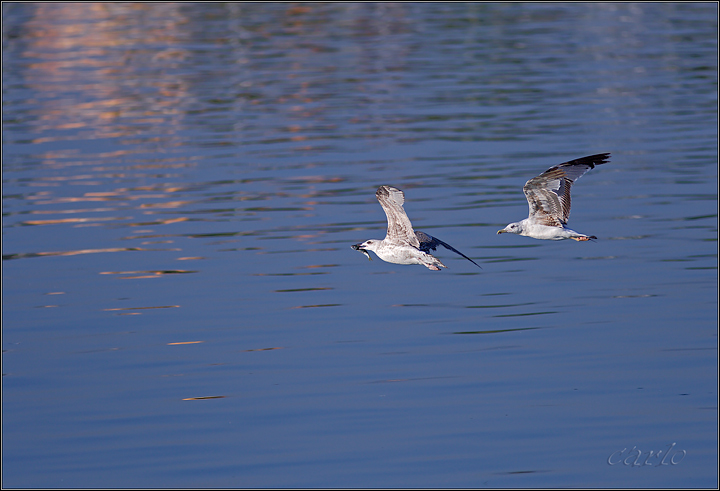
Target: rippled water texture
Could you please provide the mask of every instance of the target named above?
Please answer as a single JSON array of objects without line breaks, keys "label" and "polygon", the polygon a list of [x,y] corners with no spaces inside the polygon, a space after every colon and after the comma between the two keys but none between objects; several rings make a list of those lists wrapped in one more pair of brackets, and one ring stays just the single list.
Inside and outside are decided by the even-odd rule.
[{"label": "rippled water texture", "polygon": [[[3,3],[3,487],[717,487],[717,124],[717,3],[624,4],[374,3]],[[611,152],[611,163],[593,169],[573,186],[572,229],[599,237],[595,242],[541,241],[495,231],[528,215],[522,184],[554,164],[600,152]],[[405,190],[407,212],[415,227],[457,247],[483,269],[444,249],[436,254],[449,268],[439,272],[367,259],[349,246],[385,234],[386,218],[373,193],[383,183]]]}]

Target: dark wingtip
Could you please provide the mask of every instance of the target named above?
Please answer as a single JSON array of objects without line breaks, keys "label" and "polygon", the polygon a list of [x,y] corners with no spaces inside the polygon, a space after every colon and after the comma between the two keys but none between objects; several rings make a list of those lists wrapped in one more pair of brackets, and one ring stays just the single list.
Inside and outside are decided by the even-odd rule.
[{"label": "dark wingtip", "polygon": [[599,165],[604,164],[608,162],[610,158],[611,153],[602,153],[586,157],[580,160],[587,160],[592,169],[595,165]]},{"label": "dark wingtip", "polygon": [[609,153],[600,153],[602,154],[597,154],[580,158],[560,164],[561,165],[588,165],[591,169],[595,167],[595,165],[599,165],[607,163],[609,161],[611,154]]},{"label": "dark wingtip", "polygon": [[[483,268],[470,258],[464,254],[448,244],[434,237],[429,236],[421,231],[420,233],[428,237],[432,242],[428,245],[432,250],[436,250],[436,245],[433,244],[436,242],[440,245],[453,252],[461,256],[476,265],[478,268],[483,269]],[[418,234],[418,232],[415,233]]]}]

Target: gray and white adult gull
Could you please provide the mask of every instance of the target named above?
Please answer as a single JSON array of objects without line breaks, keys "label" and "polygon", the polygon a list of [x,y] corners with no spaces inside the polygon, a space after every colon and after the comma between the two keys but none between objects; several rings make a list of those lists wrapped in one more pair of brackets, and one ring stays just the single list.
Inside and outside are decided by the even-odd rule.
[{"label": "gray and white adult gull", "polygon": [[371,257],[367,251],[372,251],[383,261],[399,264],[420,264],[431,270],[439,271],[441,267],[448,268],[441,261],[429,253],[430,250],[436,250],[437,246],[442,246],[458,254],[479,267],[474,261],[446,243],[423,232],[414,231],[411,223],[403,207],[404,201],[404,192],[391,186],[383,185],[376,192],[376,196],[387,217],[388,225],[386,237],[382,240],[371,239],[359,244],[351,245],[353,249],[361,252],[371,259]]},{"label": "gray and white adult gull", "polygon": [[610,153],[603,153],[577,159],[554,166],[538,176],[530,180],[524,185],[523,190],[529,205],[529,217],[519,222],[511,223],[496,233],[513,233],[538,239],[551,240],[560,240],[569,238],[578,241],[587,241],[598,237],[578,233],[566,226],[570,212],[571,202],[570,190],[573,183],[591,169],[608,161]]}]

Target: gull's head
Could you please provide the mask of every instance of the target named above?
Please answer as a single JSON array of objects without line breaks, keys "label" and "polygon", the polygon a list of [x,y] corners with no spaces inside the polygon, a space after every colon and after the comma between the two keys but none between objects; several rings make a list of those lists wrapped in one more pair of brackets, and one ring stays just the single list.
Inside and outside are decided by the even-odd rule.
[{"label": "gull's head", "polygon": [[514,222],[516,223],[511,223],[509,224],[504,228],[498,231],[497,234],[508,233],[521,234],[522,232],[522,224],[518,222]]},{"label": "gull's head", "polygon": [[372,239],[364,242],[360,244],[356,244],[351,246],[352,249],[362,252],[366,256],[367,256],[369,260],[372,260],[371,256],[369,255],[368,250],[375,251],[381,241]]}]

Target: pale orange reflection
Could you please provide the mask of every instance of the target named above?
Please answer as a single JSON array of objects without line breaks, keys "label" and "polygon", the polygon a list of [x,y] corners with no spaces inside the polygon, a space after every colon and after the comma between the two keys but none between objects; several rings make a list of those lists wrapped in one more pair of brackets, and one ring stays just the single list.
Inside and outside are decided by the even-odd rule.
[{"label": "pale orange reflection", "polygon": [[84,254],[111,252],[117,252],[136,251],[147,250],[149,249],[135,248],[106,248],[102,249],[88,249],[69,251],[46,252],[30,253],[26,253],[10,255],[10,258],[32,257],[49,256],[70,256]]},{"label": "pale orange reflection", "polygon": [[[24,37],[20,57],[27,61],[21,72],[25,85],[37,94],[33,101],[33,116],[27,137],[34,143],[62,140],[73,141],[124,138],[121,149],[87,154],[78,149],[52,150],[39,154],[42,164],[50,168],[83,166],[83,170],[72,175],[40,177],[28,183],[28,187],[56,187],[61,183],[85,186],[96,186],[121,179],[145,178],[143,171],[192,167],[196,164],[165,155],[139,163],[134,154],[145,151],[148,144],[164,149],[181,144],[182,139],[174,137],[182,127],[183,103],[191,98],[189,82],[172,71],[190,55],[186,48],[189,19],[182,13],[182,5],[174,3],[38,3],[29,4],[30,19],[25,22],[28,34]],[[90,207],[86,210],[40,211],[32,212],[57,214],[117,210],[129,201],[136,201],[138,208],[177,209],[188,204],[172,194],[185,189],[167,182],[154,186],[124,187],[108,191],[75,193],[70,186],[62,186],[63,196],[44,191],[26,198],[38,205],[72,203],[117,202],[117,208]],[[25,221],[24,225],[81,224],[119,219],[83,217]],[[177,223],[187,218],[152,221],[152,225]],[[118,159],[127,159],[128,165],[117,166]]]},{"label": "pale orange reflection", "polygon": [[157,203],[151,203],[141,204],[139,208],[178,208],[184,205],[191,203],[191,201],[167,201],[169,202]]},{"label": "pale orange reflection", "polygon": [[22,222],[22,224],[29,225],[47,225],[54,224],[77,223],[82,223],[102,221],[121,220],[128,218],[126,217],[98,217],[96,218],[73,218],[50,220],[31,220]]},{"label": "pale orange reflection", "polygon": [[[176,54],[170,58],[154,57],[160,68],[183,58],[187,18],[181,12],[181,5],[171,3],[157,4],[107,3],[82,2],[78,3],[50,2],[33,4],[32,19],[27,23],[34,35],[26,37],[27,43],[23,56],[31,61],[24,72],[27,84],[33,89],[51,96],[71,85],[83,91],[88,97],[82,101],[67,97],[43,97],[40,101],[41,113],[37,118],[40,132],[46,129],[82,129],[84,138],[104,138],[135,135],[138,127],[133,123],[147,125],[160,124],[167,128],[168,119],[178,116],[178,101],[187,97],[187,84],[179,77],[162,77],[162,69],[153,83],[155,93],[129,89],[127,80],[142,80],[141,70],[145,70],[151,59],[143,60],[149,45],[178,45],[171,50]],[[68,138],[63,136],[37,137],[36,142]],[[139,17],[148,18],[154,17],[163,21],[138,23]],[[115,123],[128,117],[124,125]]]},{"label": "pale orange reflection", "polygon": [[167,275],[195,273],[198,271],[182,270],[157,270],[155,271],[115,271],[99,272],[103,275],[121,275],[121,279],[154,279],[163,277]]}]

